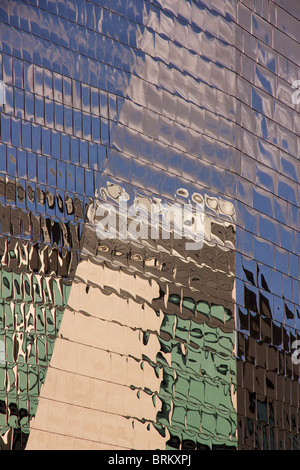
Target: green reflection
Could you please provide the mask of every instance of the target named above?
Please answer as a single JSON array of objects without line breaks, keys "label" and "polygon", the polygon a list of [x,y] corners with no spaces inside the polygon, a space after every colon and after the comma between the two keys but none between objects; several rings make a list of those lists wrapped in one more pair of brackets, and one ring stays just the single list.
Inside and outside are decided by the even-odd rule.
[{"label": "green reflection", "polygon": [[30,420],[36,415],[40,390],[45,380],[47,369],[53,353],[55,339],[58,333],[70,291],[70,285],[66,285],[62,279],[23,273],[11,273],[2,268],[0,274],[2,279],[0,295],[0,435],[5,435],[10,428],[14,428],[25,434],[29,433]]}]

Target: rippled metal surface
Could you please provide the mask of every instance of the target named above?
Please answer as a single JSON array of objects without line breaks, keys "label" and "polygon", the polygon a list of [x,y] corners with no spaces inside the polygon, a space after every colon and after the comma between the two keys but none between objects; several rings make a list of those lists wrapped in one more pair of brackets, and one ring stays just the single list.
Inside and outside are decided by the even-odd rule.
[{"label": "rippled metal surface", "polygon": [[[295,1],[178,0],[98,1],[3,0],[0,5],[0,79],[5,83],[5,104],[1,106],[0,180],[1,264],[0,349],[0,448],[204,449],[213,448],[298,449],[299,366],[293,359],[293,341],[298,339],[300,313],[299,298],[299,106],[292,101],[293,84],[299,77],[299,9]],[[95,213],[101,199],[118,195],[121,187],[132,201],[184,203],[197,194],[203,203],[206,220],[203,248],[186,251],[184,241],[175,238],[134,241],[100,238]]]}]

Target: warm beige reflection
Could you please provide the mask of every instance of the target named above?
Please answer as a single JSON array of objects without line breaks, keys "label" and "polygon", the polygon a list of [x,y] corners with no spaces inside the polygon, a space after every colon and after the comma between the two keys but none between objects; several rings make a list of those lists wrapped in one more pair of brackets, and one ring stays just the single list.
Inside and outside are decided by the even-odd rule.
[{"label": "warm beige reflection", "polygon": [[[151,335],[147,346],[143,345],[143,331],[149,330],[159,333],[162,318],[156,315],[153,309],[141,301],[141,297],[148,302],[159,295],[159,286],[154,280],[147,280],[118,271],[112,271],[103,264],[96,264],[88,260],[82,260],[78,266],[75,279],[64,315],[60,331],[60,336],[56,341],[54,351],[45,382],[41,390],[37,414],[31,425],[31,432],[27,446],[27,450],[42,449],[164,449],[167,438],[163,438],[152,425],[161,406],[161,402],[157,397],[155,405],[150,395],[141,390],[138,398],[138,389],[148,388],[153,392],[159,392],[162,374],[158,378],[147,361],[142,361],[143,354],[155,362],[160,345],[156,335]],[[136,291],[140,297],[137,301]]]}]

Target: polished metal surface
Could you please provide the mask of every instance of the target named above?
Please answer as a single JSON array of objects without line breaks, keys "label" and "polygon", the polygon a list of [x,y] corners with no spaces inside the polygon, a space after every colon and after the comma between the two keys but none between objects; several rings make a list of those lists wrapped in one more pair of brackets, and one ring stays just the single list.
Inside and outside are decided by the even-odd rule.
[{"label": "polished metal surface", "polygon": [[[1,0],[0,5],[0,127],[1,131],[0,154],[0,449],[8,449],[250,449],[299,449],[299,368],[296,343],[300,328],[299,271],[300,236],[299,219],[299,105],[300,70],[299,36],[300,7],[293,0],[126,0],[115,2],[106,0]],[[123,238],[119,232],[107,239],[99,229],[98,208],[105,203],[117,205],[121,199],[150,207],[190,204],[203,209],[203,244],[189,251],[186,237],[178,238],[175,224],[170,229],[170,236]],[[135,212],[130,221],[139,220]]]}]

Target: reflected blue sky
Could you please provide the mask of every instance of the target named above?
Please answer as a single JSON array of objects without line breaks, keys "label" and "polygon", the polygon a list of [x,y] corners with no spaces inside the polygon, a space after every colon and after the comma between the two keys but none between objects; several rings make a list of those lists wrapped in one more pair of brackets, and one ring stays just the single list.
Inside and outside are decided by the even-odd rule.
[{"label": "reflected blue sky", "polygon": [[[278,237],[268,240],[267,233],[278,233],[279,222],[284,223],[287,231],[294,231],[292,253],[299,244],[297,203],[298,199],[297,174],[294,158],[296,137],[282,128],[270,129],[272,113],[269,97],[274,95],[273,75],[257,65],[254,71],[261,88],[251,86],[251,107],[262,138],[246,133],[242,142],[243,130],[238,119],[239,98],[242,90],[235,94],[236,67],[234,50],[236,31],[234,2],[226,1],[220,9],[195,2],[177,2],[173,5],[156,2],[118,2],[115,6],[105,2],[48,2],[38,8],[34,3],[9,0],[0,6],[3,79],[7,86],[7,104],[1,116],[2,142],[9,144],[9,158],[2,153],[0,168],[11,176],[26,177],[40,183],[92,197],[102,178],[100,171],[153,193],[172,199],[178,187],[187,186],[199,189],[200,183],[208,194],[230,196],[230,200],[244,202],[244,190],[247,194],[247,204],[268,217],[260,220],[259,231],[243,228],[248,207],[237,207],[238,245],[241,252],[247,245],[257,259],[273,268],[277,264],[269,242],[280,243]],[[241,178],[239,169],[245,157],[240,151],[250,152],[250,156],[264,165],[247,175],[248,181]],[[264,51],[261,58],[269,69],[271,51],[264,50],[269,41],[257,45]],[[299,273],[295,262],[287,273],[298,279]],[[289,178],[275,173],[280,165]],[[101,117],[90,113],[98,109],[100,99]],[[76,98],[82,109],[71,109],[70,104],[76,104]],[[23,146],[28,152],[16,154],[16,149]],[[260,27],[257,17],[252,23],[256,29]],[[53,176],[55,166],[60,179]],[[109,93],[97,94],[95,88]],[[221,56],[231,60],[222,63]],[[251,139],[245,147],[245,138]]]}]

